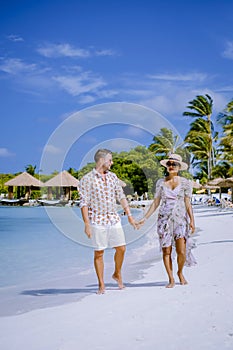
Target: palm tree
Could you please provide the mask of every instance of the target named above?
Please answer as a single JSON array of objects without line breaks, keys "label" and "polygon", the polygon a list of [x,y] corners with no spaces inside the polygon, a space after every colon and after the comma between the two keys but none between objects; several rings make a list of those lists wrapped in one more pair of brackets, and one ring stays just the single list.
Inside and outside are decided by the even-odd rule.
[{"label": "palm tree", "polygon": [[225,125],[231,124],[233,121],[233,100],[227,104],[227,106],[223,112],[224,113],[219,113],[218,117],[217,115],[217,120],[220,124],[224,126]]},{"label": "palm tree", "polygon": [[[202,168],[207,170],[207,178],[208,176],[209,162],[208,162],[210,151],[210,146],[211,142],[216,140],[218,134],[216,133],[215,137],[210,137],[209,132],[209,126],[208,121],[201,118],[197,118],[194,122],[191,123],[191,127],[187,134],[185,138],[186,146],[189,152],[191,152],[193,155],[192,163],[194,167]],[[200,167],[202,163],[205,163],[204,167]],[[205,178],[205,176],[205,170],[203,174]]]},{"label": "palm tree", "polygon": [[152,138],[154,142],[148,147],[149,150],[155,154],[158,158],[159,159],[161,159],[167,156],[172,153],[177,153],[181,155],[184,160],[185,161],[189,162],[189,156],[183,146],[184,144],[182,141],[181,143],[178,135],[173,135],[173,131],[169,129],[165,128],[161,128],[160,132]]},{"label": "palm tree", "polygon": [[186,136],[185,140],[188,145],[188,149],[193,152],[195,160],[199,160],[206,159],[208,172],[208,179],[211,179],[212,168],[215,162],[215,153],[213,145],[213,142],[217,140],[217,133],[214,134],[214,127],[211,118],[212,114],[213,102],[212,98],[207,94],[205,96],[197,95],[195,99],[189,102],[189,104],[187,107],[192,111],[187,111],[183,113],[184,116],[188,116],[196,118],[195,122],[191,123],[191,128]]},{"label": "palm tree", "polygon": [[223,146],[224,159],[233,161],[233,122],[230,124],[226,125],[223,127],[224,133],[222,139],[221,137],[220,145]]},{"label": "palm tree", "polygon": [[231,173],[232,169],[232,166],[230,166],[229,162],[224,160],[219,162],[218,163],[214,168],[213,166],[212,172],[213,178],[227,178],[229,176],[233,175],[233,173]]},{"label": "palm tree", "polygon": [[78,179],[78,171],[73,168],[70,167],[67,171],[69,172],[67,173],[69,173],[73,176]]},{"label": "palm tree", "polygon": [[233,159],[233,101],[229,102],[226,108],[223,113],[220,113],[217,118],[218,122],[223,125],[223,134],[221,138],[220,139],[220,145],[219,143],[220,149],[220,158],[223,163],[224,163],[225,167],[228,167],[227,175],[232,175]]},{"label": "palm tree", "polygon": [[35,166],[33,166],[30,164],[25,167],[26,172],[33,176],[35,175],[36,164]]}]

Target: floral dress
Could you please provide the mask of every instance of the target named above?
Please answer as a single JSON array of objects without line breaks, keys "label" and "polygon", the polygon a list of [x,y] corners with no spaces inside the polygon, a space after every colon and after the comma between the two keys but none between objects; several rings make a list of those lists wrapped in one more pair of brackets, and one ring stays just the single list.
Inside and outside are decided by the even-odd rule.
[{"label": "floral dress", "polygon": [[159,209],[157,226],[157,230],[159,237],[160,245],[161,249],[167,247],[175,245],[175,240],[181,238],[185,238],[186,242],[186,266],[191,266],[196,264],[196,261],[194,257],[191,252],[192,248],[194,248],[195,244],[193,240],[190,236],[189,225],[189,219],[186,208],[184,200],[186,196],[191,198],[192,194],[192,188],[191,181],[181,177],[179,185],[173,190],[166,186],[164,179],[157,180],[155,198],[160,197],[161,200]]}]

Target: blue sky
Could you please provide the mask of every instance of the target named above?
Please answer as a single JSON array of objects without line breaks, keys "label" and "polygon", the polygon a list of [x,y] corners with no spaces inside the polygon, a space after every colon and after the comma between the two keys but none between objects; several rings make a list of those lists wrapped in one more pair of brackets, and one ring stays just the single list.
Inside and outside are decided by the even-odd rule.
[{"label": "blue sky", "polygon": [[[45,146],[53,133],[74,113],[98,105],[120,102],[135,104],[157,111],[164,118],[175,127],[183,138],[186,134],[191,120],[182,116],[185,106],[198,94],[210,94],[214,101],[214,115],[223,110],[233,96],[233,0],[151,1],[96,1],[92,0],[20,1],[13,0],[1,4],[0,21],[0,104],[1,126],[0,151],[0,173],[24,171],[27,164],[36,165],[38,171]],[[119,151],[124,144],[123,139],[131,141],[127,144],[142,144],[149,145],[152,141],[153,129],[148,132],[134,132],[132,138],[132,124],[115,127],[109,114],[109,125],[91,130],[76,142],[74,149],[64,161],[64,168],[73,167],[77,169],[91,149],[107,140],[113,140]],[[143,112],[140,119],[135,122],[135,131],[140,130],[144,123]],[[49,147],[52,156],[56,157],[57,149]],[[150,122],[146,123],[146,130],[150,129]],[[86,118],[79,122],[86,123]],[[122,134],[121,141],[116,142]]]}]

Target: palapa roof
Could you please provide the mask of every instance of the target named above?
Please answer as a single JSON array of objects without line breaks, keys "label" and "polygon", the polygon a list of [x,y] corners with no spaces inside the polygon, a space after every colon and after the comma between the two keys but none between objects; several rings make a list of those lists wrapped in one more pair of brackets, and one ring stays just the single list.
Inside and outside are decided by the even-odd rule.
[{"label": "palapa roof", "polygon": [[230,178],[217,178],[213,180],[210,180],[208,183],[208,185],[214,185],[220,187],[233,187],[233,177],[228,177]]},{"label": "palapa roof", "polygon": [[208,185],[213,186],[218,186],[219,183],[224,180],[223,178],[219,177],[217,178],[216,178],[212,180],[208,181]]},{"label": "palapa roof", "polygon": [[228,177],[230,178],[223,179],[220,183],[219,181],[218,186],[223,187],[233,187],[233,177]]},{"label": "palapa roof", "polygon": [[78,187],[79,183],[79,180],[77,179],[65,170],[63,171],[52,178],[43,184],[44,187]]},{"label": "palapa roof", "polygon": [[10,180],[5,183],[6,186],[29,186],[40,187],[44,184],[42,182],[34,177],[28,173],[26,172],[24,172],[18,175],[14,178]]}]

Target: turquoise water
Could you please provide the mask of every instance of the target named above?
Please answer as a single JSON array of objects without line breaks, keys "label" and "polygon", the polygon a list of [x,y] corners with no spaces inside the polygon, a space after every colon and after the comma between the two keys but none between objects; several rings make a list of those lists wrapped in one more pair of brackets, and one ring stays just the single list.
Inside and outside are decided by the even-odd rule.
[{"label": "turquoise water", "polygon": [[[82,228],[76,226],[72,228],[72,224],[65,222],[69,208],[57,208],[53,211],[47,212],[44,207],[0,207],[0,316],[9,315],[29,311],[36,308],[47,307],[77,300],[86,295],[94,292],[97,288],[95,275],[93,267],[93,248],[86,246],[87,240]],[[137,278],[140,270],[135,264],[148,261],[148,250],[152,250],[152,258],[158,254],[157,244],[153,240],[155,247],[148,242],[148,237],[143,232],[133,231],[126,223],[126,218],[122,216],[122,223],[126,233],[127,241],[135,241],[127,246],[127,252],[124,267],[124,276],[128,281]],[[106,250],[105,255],[106,282],[110,281],[113,265],[113,250]],[[58,218],[64,225],[66,232],[78,232],[77,240],[83,240],[84,244],[80,244],[62,234],[54,223]],[[76,215],[80,217],[80,209],[77,207],[73,209]],[[113,287],[111,281],[108,287]]]},{"label": "turquoise water", "polygon": [[42,207],[27,208],[17,207],[11,208],[3,206],[0,210],[0,264],[1,268],[0,273],[0,287],[26,283],[33,278],[34,281],[46,278],[70,267],[71,259],[73,264],[79,268],[85,267],[85,261],[91,250],[74,243],[59,232],[50,220],[44,208]]}]

